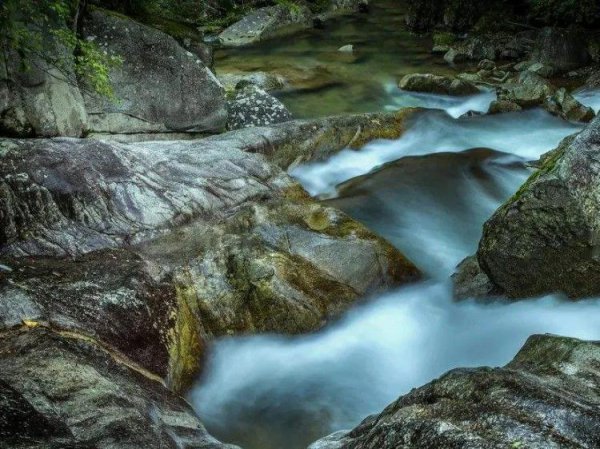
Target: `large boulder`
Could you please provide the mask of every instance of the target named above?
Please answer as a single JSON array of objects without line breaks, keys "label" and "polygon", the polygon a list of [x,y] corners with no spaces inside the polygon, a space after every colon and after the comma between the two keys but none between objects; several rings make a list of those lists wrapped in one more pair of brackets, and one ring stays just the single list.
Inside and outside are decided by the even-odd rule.
[{"label": "large boulder", "polygon": [[592,449],[600,446],[600,383],[600,342],[587,342],[575,339],[546,335],[535,335],[530,338],[512,361],[502,368],[466,368],[453,370],[423,387],[415,389],[387,407],[381,414],[368,417],[357,427],[349,432],[340,432],[312,445],[308,449],[418,449],[441,448],[497,449],[505,448],[552,449]]},{"label": "large boulder", "polygon": [[533,60],[545,64],[552,66],[558,72],[564,72],[581,67],[589,63],[591,59],[588,51],[586,34],[580,31],[547,27],[539,35],[533,54]]},{"label": "large boulder", "polygon": [[28,58],[27,64],[29,68],[25,70],[20,56],[11,51],[0,62],[0,134],[18,137],[42,137],[65,136],[79,137],[87,130],[87,117],[82,96],[79,90],[74,72],[69,66],[69,60],[73,58],[63,48],[55,48],[53,55],[48,55],[50,59],[57,57],[65,61],[65,68],[61,70],[41,58]]},{"label": "large boulder", "polygon": [[548,292],[561,291],[572,297],[582,297],[600,294],[600,263],[598,259],[598,230],[600,226],[600,172],[598,165],[600,154],[600,118],[596,118],[586,129],[577,135],[566,138],[559,147],[544,158],[539,169],[528,180],[511,199],[498,209],[485,225],[478,252],[480,266],[493,282],[511,297],[521,297],[541,295]]},{"label": "large boulder", "polygon": [[292,119],[292,115],[282,102],[258,86],[250,82],[242,81],[238,85],[238,87],[228,100],[227,104],[228,114],[229,115],[227,125],[228,129],[237,129],[249,127],[264,126],[288,121]]},{"label": "large boulder", "polygon": [[0,353],[0,447],[4,449],[56,448],[73,449],[128,449],[133,448],[162,449],[175,449],[185,447],[199,449],[240,449],[235,446],[221,444],[208,434],[191,408],[184,400],[171,392],[156,378],[112,349],[85,336],[37,326],[24,326],[2,333],[0,340],[3,349]]},{"label": "large boulder", "polygon": [[312,22],[312,15],[310,10],[305,6],[287,5],[281,4],[279,5],[264,7],[251,12],[239,21],[230,26],[219,34],[219,41],[226,46],[241,46],[250,44],[277,36],[283,34],[288,34],[293,31],[311,26]]},{"label": "large boulder", "polygon": [[224,129],[226,118],[225,97],[223,87],[198,56],[180,46],[172,37],[158,30],[141,24],[118,14],[94,8],[85,20],[84,35],[89,40],[93,40],[104,51],[122,58],[123,63],[111,70],[110,76],[116,99],[105,99],[89,93],[85,95],[86,107],[89,117],[90,131],[102,133],[124,133],[194,131],[211,131]]},{"label": "large boulder", "polygon": [[473,84],[467,81],[448,76],[442,76],[430,74],[408,74],[401,79],[399,83],[399,87],[404,90],[429,93],[460,96],[465,95],[472,95],[480,92],[478,88]]},{"label": "large boulder", "polygon": [[[131,145],[72,139],[2,141],[0,163],[0,219],[2,223],[0,238],[0,297],[0,328],[10,328],[22,322],[33,322],[87,336],[115,348],[178,391],[198,372],[207,339],[217,336],[256,332],[308,332],[316,329],[366,295],[418,279],[418,269],[389,244],[338,210],[320,205],[278,167],[267,162],[258,147],[249,148],[251,133],[238,133],[197,141],[139,143]],[[269,144],[260,133],[254,143]]]}]

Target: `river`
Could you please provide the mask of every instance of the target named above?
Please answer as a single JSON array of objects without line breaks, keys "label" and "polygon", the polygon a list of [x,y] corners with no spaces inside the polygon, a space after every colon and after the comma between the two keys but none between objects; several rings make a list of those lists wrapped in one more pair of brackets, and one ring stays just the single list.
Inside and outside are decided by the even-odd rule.
[{"label": "river", "polygon": [[[455,367],[488,365],[497,366],[507,363],[531,333],[551,333],[588,339],[600,339],[600,300],[570,301],[558,295],[520,301],[453,301],[449,278],[458,263],[476,250],[484,220],[521,185],[531,171],[527,163],[555,147],[561,139],[581,128],[539,110],[490,116],[460,117],[469,110],[485,111],[494,95],[488,91],[474,97],[460,98],[407,94],[393,87],[386,76],[376,77],[383,94],[364,108],[383,110],[415,105],[430,108],[413,118],[401,139],[372,142],[359,151],[346,150],[325,161],[294,167],[290,172],[314,195],[346,212],[392,242],[425,273],[425,281],[368,300],[316,334],[294,337],[271,335],[221,339],[214,344],[203,376],[188,396],[211,433],[222,440],[242,445],[246,449],[303,449],[314,440],[336,430],[352,428],[370,414],[378,412],[397,397]],[[579,92],[577,98],[599,110],[600,92]],[[311,91],[294,105],[300,111],[315,100]],[[338,85],[331,94],[339,108]],[[353,108],[353,99],[346,106],[355,113],[363,107]]]}]

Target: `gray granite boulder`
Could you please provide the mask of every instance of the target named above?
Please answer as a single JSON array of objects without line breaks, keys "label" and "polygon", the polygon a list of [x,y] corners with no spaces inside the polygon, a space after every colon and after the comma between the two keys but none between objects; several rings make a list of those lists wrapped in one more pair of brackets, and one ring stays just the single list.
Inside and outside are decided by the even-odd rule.
[{"label": "gray granite boulder", "polygon": [[561,291],[572,297],[586,297],[600,293],[600,266],[597,256],[597,239],[600,216],[598,196],[600,181],[598,162],[600,155],[600,118],[596,119],[578,135],[566,138],[557,149],[550,153],[542,160],[540,168],[533,174],[514,196],[498,209],[485,225],[477,254],[480,266],[494,284],[511,297],[535,296],[550,292]]},{"label": "gray granite boulder", "polygon": [[253,11],[240,20],[229,27],[219,34],[219,41],[226,46],[241,46],[250,44],[265,40],[281,34],[288,34],[299,29],[310,27],[312,23],[312,15],[310,10],[305,6],[276,5],[260,8]]},{"label": "gray granite boulder", "polygon": [[228,129],[235,129],[259,126],[265,126],[288,121],[292,119],[292,115],[282,102],[261,88],[249,82],[242,81],[236,90],[231,96],[227,103],[228,115],[228,121],[227,125]]},{"label": "gray granite boulder", "polygon": [[516,448],[541,449],[592,449],[600,446],[600,376],[598,370],[600,359],[600,342],[588,342],[570,338],[547,335],[535,335],[530,338],[512,361],[502,368],[469,368],[455,369],[426,385],[413,390],[388,406],[382,413],[368,417],[353,430],[336,434],[313,444],[308,449],[418,449],[441,448],[495,449]]},{"label": "gray granite boulder", "polygon": [[115,101],[89,94],[85,96],[86,107],[89,117],[89,127],[92,132],[103,133],[132,133],[214,131],[224,128],[226,120],[225,96],[223,88],[210,70],[195,53],[186,50],[167,34],[112,12],[94,9],[85,20],[84,33],[86,38],[93,41],[109,54],[121,57],[124,63],[111,71],[110,76],[116,97]]}]

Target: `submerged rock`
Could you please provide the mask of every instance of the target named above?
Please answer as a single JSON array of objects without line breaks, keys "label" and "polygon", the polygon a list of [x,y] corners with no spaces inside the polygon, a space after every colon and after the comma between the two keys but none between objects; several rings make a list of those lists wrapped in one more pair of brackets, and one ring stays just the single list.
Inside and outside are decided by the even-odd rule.
[{"label": "submerged rock", "polygon": [[600,446],[600,376],[597,368],[600,363],[600,342],[587,342],[570,338],[547,335],[531,336],[514,359],[503,368],[466,368],[452,370],[438,379],[403,396],[386,408],[381,414],[368,417],[352,431],[331,436],[312,445],[308,449],[415,449],[460,447],[477,449],[504,448],[554,449],[592,449]]},{"label": "submerged rock", "polygon": [[596,118],[586,129],[577,135],[566,138],[559,147],[542,160],[541,166],[515,194],[486,222],[478,253],[478,259],[481,267],[494,283],[512,297],[525,297],[560,291],[572,297],[584,297],[600,294],[600,264],[597,258],[598,244],[597,240],[600,216],[599,204],[600,178],[598,163],[600,152],[600,118]]},{"label": "submerged rock", "polygon": [[50,448],[86,449],[91,448],[121,449],[138,448],[159,449],[189,447],[200,449],[240,449],[235,446],[221,444],[209,435],[189,405],[162,385],[160,381],[118,353],[85,336],[31,325],[1,333],[0,340],[3,349],[0,353],[0,447],[9,449]]},{"label": "submerged rock", "polygon": [[126,17],[108,11],[94,9],[85,20],[84,33],[86,38],[94,41],[104,51],[123,59],[123,64],[112,69],[110,76],[117,101],[112,101],[89,94],[85,96],[86,107],[90,120],[90,131],[100,133],[185,132],[220,130],[224,128],[227,116],[224,91],[219,82],[198,56],[180,46],[174,38],[154,28],[146,26]]},{"label": "submerged rock", "polygon": [[241,46],[250,44],[270,38],[283,33],[289,33],[295,30],[309,27],[312,23],[312,15],[309,9],[305,6],[292,6],[281,4],[273,6],[263,7],[252,12],[220,33],[219,40],[223,45],[230,46]]},{"label": "submerged rock", "polygon": [[288,121],[292,119],[292,115],[282,102],[259,87],[243,80],[227,102],[228,116],[227,128],[231,130],[243,128],[269,125]]},{"label": "submerged rock", "polygon": [[405,90],[438,94],[449,95],[470,95],[480,93],[479,89],[473,84],[464,80],[448,76],[441,76],[430,74],[408,74],[401,79],[399,83],[399,87]]}]

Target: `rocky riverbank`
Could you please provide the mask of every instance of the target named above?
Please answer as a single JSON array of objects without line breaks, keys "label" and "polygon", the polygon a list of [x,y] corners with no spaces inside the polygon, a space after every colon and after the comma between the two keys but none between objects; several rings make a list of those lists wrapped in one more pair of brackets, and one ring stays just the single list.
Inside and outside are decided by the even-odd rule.
[{"label": "rocky riverbank", "polygon": [[[421,280],[421,270],[393,245],[340,210],[313,199],[286,171],[303,163],[322,161],[345,149],[358,150],[373,140],[400,138],[424,112],[418,108],[298,120],[273,93],[290,80],[272,73],[213,74],[212,45],[247,46],[318,26],[341,14],[365,14],[366,0],[330,0],[317,8],[312,2],[261,4],[216,34],[195,28],[191,35],[165,31],[165,22],[139,21],[93,2],[70,26],[102,52],[121,60],[107,72],[115,98],[100,96],[75,67],[80,54],[51,39],[45,55],[26,56],[8,46],[0,63],[0,330],[0,448],[235,448],[213,439],[182,396],[200,373],[210,344],[215,338],[262,333],[296,334],[315,332],[369,296]],[[461,25],[434,37],[434,53],[444,52],[447,64],[476,63],[455,74],[409,74],[398,80],[403,91],[469,96],[491,88],[497,93],[489,114],[541,107],[564,120],[591,124],[541,160],[538,172],[487,222],[477,256],[464,264],[457,282],[462,295],[505,295],[518,298],[561,290],[574,298],[598,294],[596,261],[597,169],[600,119],[572,95],[573,87],[598,87],[596,37],[549,27],[517,33],[457,34]],[[449,444],[465,447],[594,447],[599,443],[597,385],[598,343],[537,335],[506,368],[458,370],[400,399],[379,417],[367,419],[358,429],[317,442],[312,448],[420,447]],[[340,47],[339,57],[351,64],[359,60],[350,44]],[[300,74],[301,84],[323,83],[318,74]],[[408,24],[416,30],[426,22],[409,11]]]}]

